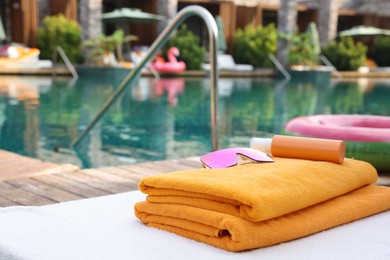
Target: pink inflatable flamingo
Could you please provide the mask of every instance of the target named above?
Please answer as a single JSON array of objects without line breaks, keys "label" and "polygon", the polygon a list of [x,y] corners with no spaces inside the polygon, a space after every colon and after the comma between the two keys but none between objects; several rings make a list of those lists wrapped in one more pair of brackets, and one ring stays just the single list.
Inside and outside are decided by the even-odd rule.
[{"label": "pink inflatable flamingo", "polygon": [[159,60],[155,62],[152,64],[155,70],[159,72],[172,73],[184,71],[186,68],[186,64],[182,61],[177,61],[176,57],[180,55],[180,54],[179,50],[175,47],[171,47],[168,51],[167,56],[168,58],[168,62],[164,62]]}]

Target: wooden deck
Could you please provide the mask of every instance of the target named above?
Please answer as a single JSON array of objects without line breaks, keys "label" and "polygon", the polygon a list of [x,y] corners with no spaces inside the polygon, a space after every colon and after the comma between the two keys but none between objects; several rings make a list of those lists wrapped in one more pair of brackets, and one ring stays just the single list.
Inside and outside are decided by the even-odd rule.
[{"label": "wooden deck", "polygon": [[[80,169],[76,166],[67,164],[61,165],[49,163],[0,150],[0,207],[20,205],[44,205],[67,201],[100,196],[136,190],[139,181],[142,177],[154,174],[171,172],[173,171],[200,168],[199,157],[172,160],[142,163],[133,165],[122,165],[115,167],[110,167],[94,169]],[[390,186],[390,174],[380,174],[378,185],[383,185]]]},{"label": "wooden deck", "polygon": [[134,165],[125,165],[95,169],[80,169],[76,166],[72,165],[59,165],[25,157],[12,153],[0,150],[0,207],[19,205],[44,205],[67,201],[119,193],[136,190],[139,180],[145,176],[160,173],[165,173],[178,170],[192,169],[199,168],[200,164],[197,157],[184,159],[142,163]]}]

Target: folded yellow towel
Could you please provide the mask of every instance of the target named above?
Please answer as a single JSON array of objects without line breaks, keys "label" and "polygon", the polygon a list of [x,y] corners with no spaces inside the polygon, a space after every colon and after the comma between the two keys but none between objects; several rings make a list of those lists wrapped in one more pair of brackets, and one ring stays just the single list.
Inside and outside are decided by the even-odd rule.
[{"label": "folded yellow towel", "polygon": [[255,222],[280,216],[318,203],[346,193],[377,181],[377,174],[375,168],[368,163],[359,160],[347,159],[340,165],[335,163],[305,160],[281,158],[275,158],[275,163],[260,163],[243,165],[224,169],[204,169],[190,170],[146,177],[139,182],[139,189],[150,196],[146,197],[149,202],[169,204],[179,204],[207,209],[240,217]]},{"label": "folded yellow towel", "polygon": [[213,211],[182,205],[148,203],[150,202],[140,202],[135,205],[136,216],[147,225],[168,231],[230,251],[239,251],[269,246],[299,238],[324,230],[363,218],[390,209],[390,187],[366,186],[350,193],[277,218],[254,223],[237,217]]}]

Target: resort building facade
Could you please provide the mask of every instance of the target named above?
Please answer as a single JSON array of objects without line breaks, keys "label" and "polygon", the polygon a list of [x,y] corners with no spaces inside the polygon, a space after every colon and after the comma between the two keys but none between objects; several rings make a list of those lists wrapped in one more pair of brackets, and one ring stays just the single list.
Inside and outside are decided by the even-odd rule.
[{"label": "resort building facade", "polygon": [[[256,26],[277,23],[281,0],[152,0],[148,1],[140,0],[35,0],[2,0],[0,4],[0,14],[8,40],[32,46],[36,45],[37,32],[45,16],[62,13],[68,18],[77,20],[83,30],[83,40],[97,37],[102,33],[111,34],[115,28],[111,25],[102,22],[102,14],[122,7],[137,8],[143,11],[164,16],[167,20],[150,23],[137,23],[131,24],[131,34],[137,35],[139,38],[135,45],[150,45],[174,15],[181,9],[189,5],[200,5],[208,9],[213,16],[221,16],[224,27],[224,35],[228,48],[228,52],[232,52],[234,34],[237,29],[249,24]],[[317,24],[321,42],[325,43],[335,38],[338,31],[350,28],[356,25],[370,25],[383,28],[390,29],[390,0],[289,0],[294,3],[297,14],[297,28],[301,31],[305,30],[308,24],[313,21]],[[193,16],[188,22],[190,28],[200,35],[206,34],[201,20]]]}]

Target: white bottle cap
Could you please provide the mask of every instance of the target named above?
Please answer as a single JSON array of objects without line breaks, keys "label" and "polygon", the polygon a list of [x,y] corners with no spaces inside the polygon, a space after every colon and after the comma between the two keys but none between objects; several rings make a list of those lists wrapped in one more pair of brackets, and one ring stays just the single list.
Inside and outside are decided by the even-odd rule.
[{"label": "white bottle cap", "polygon": [[250,148],[262,151],[262,152],[269,153],[271,152],[271,145],[272,139],[270,138],[251,138],[250,143]]}]

